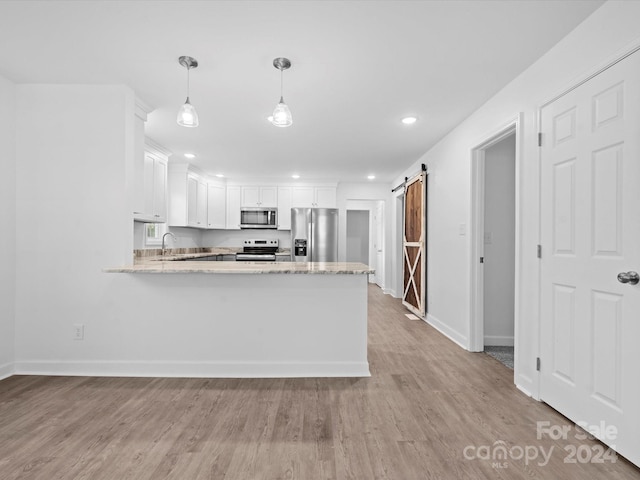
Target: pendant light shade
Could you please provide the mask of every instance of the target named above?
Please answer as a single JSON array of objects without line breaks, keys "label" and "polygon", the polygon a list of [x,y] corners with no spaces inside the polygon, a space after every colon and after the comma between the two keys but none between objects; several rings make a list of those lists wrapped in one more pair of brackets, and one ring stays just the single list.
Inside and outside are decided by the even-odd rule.
[{"label": "pendant light shade", "polygon": [[283,71],[291,67],[291,62],[286,58],[281,57],[274,59],[273,66],[281,71],[281,95],[280,100],[273,112],[273,118],[271,122],[274,126],[281,127],[288,127],[292,125],[292,116],[289,108],[283,100]]},{"label": "pendant light shade", "polygon": [[198,64],[197,60],[188,56],[183,56],[179,57],[179,64],[187,69],[187,97],[185,102],[178,111],[177,120],[178,125],[185,127],[197,127],[199,124],[198,116],[196,111],[189,99],[189,72],[191,68],[196,68]]},{"label": "pendant light shade", "polygon": [[290,110],[281,98],[275,109],[273,113],[273,117],[272,124],[278,127],[287,127],[292,125],[292,116]]},{"label": "pendant light shade", "polygon": [[186,127],[196,127],[199,125],[199,121],[197,113],[195,109],[187,97],[186,101],[180,108],[177,117],[177,121],[178,125]]}]

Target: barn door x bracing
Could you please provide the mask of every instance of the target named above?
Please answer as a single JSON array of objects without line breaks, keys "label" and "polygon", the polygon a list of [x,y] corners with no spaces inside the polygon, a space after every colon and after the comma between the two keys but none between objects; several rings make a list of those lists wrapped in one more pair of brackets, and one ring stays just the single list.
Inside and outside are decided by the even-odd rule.
[{"label": "barn door x bracing", "polygon": [[403,263],[404,278],[403,287],[403,303],[409,310],[424,318],[426,311],[425,305],[426,291],[426,258],[425,254],[426,238],[426,174],[422,173],[407,181],[405,186],[404,201]]},{"label": "barn door x bracing", "polygon": [[640,383],[638,375],[640,364],[640,287],[635,272],[640,272],[640,52],[636,52],[578,87],[542,108],[542,161],[541,234],[542,244],[540,326],[540,398],[575,422],[590,426],[589,431],[633,462],[640,466]]}]

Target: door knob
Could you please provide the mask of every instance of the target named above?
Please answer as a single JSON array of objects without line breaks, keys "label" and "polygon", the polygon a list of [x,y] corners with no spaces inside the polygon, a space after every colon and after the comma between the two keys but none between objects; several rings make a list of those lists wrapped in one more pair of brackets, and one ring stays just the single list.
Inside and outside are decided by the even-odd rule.
[{"label": "door knob", "polygon": [[638,284],[639,280],[640,282],[640,277],[638,273],[634,271],[630,271],[628,272],[622,272],[618,274],[617,278],[620,283],[628,283],[632,285]]}]

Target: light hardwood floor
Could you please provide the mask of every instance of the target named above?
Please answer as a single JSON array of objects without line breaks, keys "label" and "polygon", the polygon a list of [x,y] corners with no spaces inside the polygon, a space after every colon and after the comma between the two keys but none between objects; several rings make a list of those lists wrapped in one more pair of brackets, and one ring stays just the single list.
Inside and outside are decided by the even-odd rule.
[{"label": "light hardwood floor", "polygon": [[[513,372],[486,354],[465,352],[425,323],[408,320],[400,303],[372,285],[369,290],[369,356],[372,378],[352,379],[174,379],[13,376],[0,382],[0,479],[180,479],[303,479],[515,479],[640,479],[640,470],[621,458],[603,463],[564,463],[573,447],[591,458],[602,448],[598,442],[577,439],[573,430],[567,440],[536,439],[536,421],[548,421],[550,425],[571,425],[569,421],[545,405],[528,398],[513,386]],[[497,452],[501,441],[513,453],[502,461],[471,458]],[[523,450],[539,457],[528,461],[517,458]],[[548,464],[542,465],[541,447],[546,454],[553,447]]]}]

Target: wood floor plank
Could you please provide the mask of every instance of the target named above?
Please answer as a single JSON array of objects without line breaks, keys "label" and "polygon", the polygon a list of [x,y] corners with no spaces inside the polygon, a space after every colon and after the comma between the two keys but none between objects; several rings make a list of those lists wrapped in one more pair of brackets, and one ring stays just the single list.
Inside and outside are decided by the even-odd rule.
[{"label": "wood floor plank", "polygon": [[[231,379],[123,378],[14,376],[0,382],[0,479],[5,480],[106,480],[217,479],[246,480],[280,479],[321,480],[521,479],[640,480],[640,470],[623,459],[602,463],[567,463],[567,449],[583,447],[596,450],[601,444],[594,440],[536,438],[536,421],[572,428],[571,422],[547,406],[528,398],[513,385],[513,372],[485,354],[466,352],[424,322],[408,320],[400,301],[384,294],[375,286],[369,286],[369,357],[371,378]],[[509,458],[503,463],[485,456],[498,446],[552,451],[545,465],[539,459]]]}]

